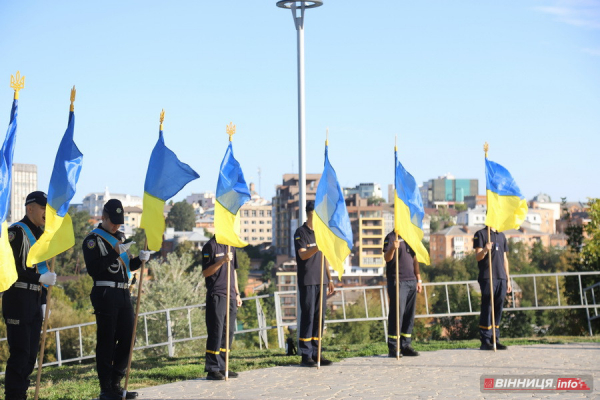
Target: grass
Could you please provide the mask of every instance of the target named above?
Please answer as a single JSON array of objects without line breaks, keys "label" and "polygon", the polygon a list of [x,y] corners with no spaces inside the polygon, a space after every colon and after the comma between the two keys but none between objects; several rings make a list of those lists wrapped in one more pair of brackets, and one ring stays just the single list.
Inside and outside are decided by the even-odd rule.
[{"label": "grass", "polygon": [[[100,392],[94,363],[89,364],[71,364],[61,367],[48,367],[43,370],[39,399],[49,400],[84,399],[96,398]],[[129,390],[205,377],[203,356],[169,358],[165,356],[154,357],[133,361],[132,372],[129,383]],[[237,372],[264,368],[299,364],[299,356],[286,356],[282,349],[259,350],[233,350],[230,359],[230,369]],[[324,350],[328,359],[339,361],[345,358],[387,354],[387,345],[381,341],[377,343],[344,345],[340,344],[327,346]],[[510,345],[561,344],[580,342],[600,342],[600,337],[560,337],[503,339],[503,343]],[[414,348],[419,351],[430,351],[452,349],[479,348],[480,340],[464,340],[462,341],[434,341],[413,343]],[[29,397],[33,398],[35,387],[29,389]],[[4,375],[0,379],[0,386],[4,386]],[[35,371],[31,379],[35,383]]]}]

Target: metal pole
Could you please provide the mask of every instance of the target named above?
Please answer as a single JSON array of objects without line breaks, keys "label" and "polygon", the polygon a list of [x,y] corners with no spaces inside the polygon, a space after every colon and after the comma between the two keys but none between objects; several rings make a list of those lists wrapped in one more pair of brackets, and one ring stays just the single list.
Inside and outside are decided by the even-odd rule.
[{"label": "metal pole", "polygon": [[292,11],[295,16],[297,35],[297,53],[298,75],[298,135],[299,157],[299,216],[298,227],[306,220],[306,176],[305,165],[306,161],[305,150],[305,83],[304,60],[304,18],[305,4],[302,2],[299,18],[296,14],[296,6],[294,2],[292,6]]}]

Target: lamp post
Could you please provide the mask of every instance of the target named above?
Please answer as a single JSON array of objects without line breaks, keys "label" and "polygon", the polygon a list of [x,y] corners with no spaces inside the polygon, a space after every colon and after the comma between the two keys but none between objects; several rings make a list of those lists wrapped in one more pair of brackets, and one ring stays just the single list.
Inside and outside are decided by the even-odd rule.
[{"label": "lamp post", "polygon": [[315,8],[323,5],[323,1],[319,0],[281,0],[276,3],[279,8],[291,9],[294,22],[297,32],[297,53],[298,75],[298,138],[299,160],[299,214],[298,227],[302,225],[306,219],[306,173],[305,166],[306,162],[305,149],[305,96],[304,73],[304,14],[306,9],[311,8]]}]

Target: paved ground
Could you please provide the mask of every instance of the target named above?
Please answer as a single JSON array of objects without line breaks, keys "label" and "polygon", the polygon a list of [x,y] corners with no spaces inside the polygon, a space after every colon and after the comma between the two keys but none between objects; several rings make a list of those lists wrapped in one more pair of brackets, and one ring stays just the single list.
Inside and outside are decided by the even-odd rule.
[{"label": "paved ground", "polygon": [[[448,398],[476,399],[533,398],[600,398],[600,343],[582,343],[580,344],[555,345],[513,346],[506,351],[490,352],[471,349],[424,352],[418,357],[405,357],[398,361],[383,356],[351,358],[321,369],[300,367],[295,365],[242,372],[238,378],[227,381],[208,381],[203,378],[153,387],[139,390],[140,399],[390,399],[409,398],[413,399]],[[573,392],[566,393],[546,392],[494,394],[480,393],[480,378],[482,374],[562,375],[566,372],[570,375],[592,375],[594,380],[594,392],[585,394]]]}]

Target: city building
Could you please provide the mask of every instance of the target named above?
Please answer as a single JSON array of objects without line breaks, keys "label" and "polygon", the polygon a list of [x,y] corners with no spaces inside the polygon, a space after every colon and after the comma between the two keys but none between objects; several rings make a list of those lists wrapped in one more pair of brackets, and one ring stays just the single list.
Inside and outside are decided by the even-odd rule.
[{"label": "city building", "polygon": [[[296,229],[306,221],[299,222],[299,178],[298,174],[284,174],[282,184],[276,187],[276,194],[272,201],[272,233],[273,231],[272,239],[277,255],[286,255],[290,257],[294,257],[294,250],[293,235]],[[306,200],[315,200],[316,192],[321,174],[306,174]]]},{"label": "city building", "polygon": [[280,295],[282,321],[295,324],[297,315],[296,310],[297,304],[296,300],[297,282],[297,266],[296,261],[293,259],[280,264],[275,270],[275,284],[278,291],[293,291],[293,293]]},{"label": "city building", "polygon": [[214,208],[216,200],[216,195],[211,192],[204,192],[202,193],[192,193],[191,195],[187,196],[185,200],[189,204],[198,206],[205,210],[212,208]]},{"label": "city building", "polygon": [[358,194],[354,194],[346,199],[346,205],[353,233],[354,244],[351,255],[351,264],[361,267],[382,267],[386,264],[383,258],[383,243],[386,235],[383,212],[383,205],[368,205],[367,199],[361,198]]},{"label": "city building", "polygon": [[349,197],[357,193],[361,198],[366,199],[373,197],[379,198],[383,198],[383,194],[382,192],[381,185],[377,183],[361,183],[353,188],[343,188],[343,194],[345,198]]},{"label": "city building", "polygon": [[[554,211],[550,209],[529,209],[525,219],[524,226],[546,233],[551,234],[555,233],[555,220],[553,219]],[[461,225],[472,226],[485,225],[487,208],[484,206],[478,206],[478,207],[458,213],[456,219],[456,224]]]},{"label": "city building", "polygon": [[426,182],[419,188],[421,195],[424,207],[436,208],[443,206],[453,208],[455,203],[464,203],[465,197],[478,195],[478,179],[455,179],[453,175],[447,174],[436,179],[432,179]]},{"label": "city building", "polygon": [[104,192],[90,193],[85,196],[80,211],[86,211],[93,217],[101,217],[104,204],[110,199],[116,199],[120,200],[124,208],[129,207],[143,207],[143,199],[138,196],[132,196],[128,194],[122,194],[110,193],[107,187]]},{"label": "city building", "polygon": [[32,164],[23,164],[13,163],[12,168],[12,174],[11,193],[9,209],[9,213],[6,220],[13,223],[22,219],[25,215],[25,203],[27,195],[32,192],[38,190],[37,166]]},{"label": "city building", "polygon": [[200,251],[204,245],[211,239],[205,235],[205,230],[202,228],[193,228],[192,231],[177,231],[173,228],[167,227],[163,237],[163,244],[162,248],[165,253],[173,252],[182,242],[191,242],[194,250]]},{"label": "city building", "polygon": [[252,199],[242,206],[240,210],[240,224],[241,230],[240,235],[241,239],[254,246],[260,245],[266,242],[271,243],[273,240],[273,234],[272,230],[273,226],[272,207],[271,203],[260,197],[254,189],[255,187],[254,183],[250,183],[249,187]]}]

